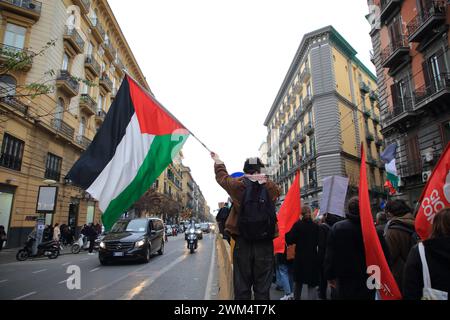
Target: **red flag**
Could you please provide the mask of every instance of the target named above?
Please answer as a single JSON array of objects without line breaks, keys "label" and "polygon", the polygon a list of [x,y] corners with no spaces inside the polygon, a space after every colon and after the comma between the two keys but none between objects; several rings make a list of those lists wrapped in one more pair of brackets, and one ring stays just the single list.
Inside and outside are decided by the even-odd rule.
[{"label": "red flag", "polygon": [[366,264],[368,269],[374,267],[379,269],[379,287],[378,292],[382,300],[394,300],[401,299],[402,297],[396,282],[390,270],[383,252],[375,227],[372,216],[367,180],[366,165],[366,160],[363,143],[361,146],[361,162],[360,177],[359,196],[360,218],[365,250]]},{"label": "red flag", "polygon": [[450,207],[450,143],[448,143],[446,148],[435,168],[424,189],[419,202],[420,206],[415,221],[415,228],[418,235],[424,240],[428,239],[430,235],[435,214],[442,209]]},{"label": "red flag", "polygon": [[299,219],[301,212],[300,187],[300,175],[298,171],[294,180],[291,186],[279,211],[277,218],[278,218],[279,236],[274,239],[274,253],[284,253],[285,249],[285,234],[290,231],[292,227]]}]

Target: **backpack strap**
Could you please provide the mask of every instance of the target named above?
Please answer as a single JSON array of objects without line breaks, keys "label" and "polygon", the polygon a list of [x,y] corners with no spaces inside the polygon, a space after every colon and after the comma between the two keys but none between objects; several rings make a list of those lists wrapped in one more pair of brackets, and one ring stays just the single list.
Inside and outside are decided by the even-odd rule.
[{"label": "backpack strap", "polygon": [[422,265],[423,277],[424,289],[430,289],[431,287],[431,282],[430,275],[427,262],[426,260],[424,244],[421,242],[418,244],[418,248],[421,261]]}]

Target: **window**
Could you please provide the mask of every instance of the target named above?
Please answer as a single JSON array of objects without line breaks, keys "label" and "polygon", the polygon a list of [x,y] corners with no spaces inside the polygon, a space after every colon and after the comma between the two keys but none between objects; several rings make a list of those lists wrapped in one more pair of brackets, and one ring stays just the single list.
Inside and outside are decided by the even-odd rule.
[{"label": "window", "polygon": [[97,107],[97,111],[102,111],[103,109],[103,105],[104,97],[101,95],[99,95]]},{"label": "window", "polygon": [[64,107],[64,100],[61,98],[59,98],[57,102],[57,104],[54,116],[56,118],[54,119],[60,120],[56,122],[60,127],[61,123],[61,119],[62,120],[65,108]]},{"label": "window", "polygon": [[315,154],[315,139],[312,135],[312,137],[310,137],[309,148],[310,146],[310,154],[313,155]]},{"label": "window", "polygon": [[93,50],[94,46],[92,43],[93,42],[89,42],[87,46],[87,55],[90,56],[93,54]]},{"label": "window", "polygon": [[62,69],[63,71],[67,71],[69,67],[69,58],[67,54],[65,53],[63,54]]},{"label": "window", "polygon": [[312,95],[312,91],[310,83],[308,83],[307,86],[307,94],[310,98]]},{"label": "window", "polygon": [[25,42],[26,28],[14,24],[8,23],[7,23],[4,37],[4,41],[3,41],[5,45],[20,49],[24,49]]},{"label": "window", "polygon": [[7,75],[2,75],[4,76],[0,76],[0,97],[13,96],[15,96],[16,92],[16,87],[17,83],[15,79],[11,76]]},{"label": "window", "polygon": [[87,209],[86,222],[87,224],[92,223],[94,222],[95,206],[94,204],[90,203],[89,205],[88,203]]},{"label": "window", "polygon": [[442,124],[443,146],[444,149],[446,146],[450,141],[450,121],[445,122],[447,123]]},{"label": "window", "polygon": [[86,127],[86,119],[85,117],[81,117],[81,119],[79,127],[79,136],[84,136]]},{"label": "window", "polygon": [[313,117],[312,116],[312,111],[309,111],[308,114],[308,120],[310,125],[312,126]]},{"label": "window", "polygon": [[55,155],[51,153],[48,153],[46,163],[46,169],[44,177],[52,180],[59,181],[60,179],[62,160],[62,158]]},{"label": "window", "polygon": [[24,146],[24,142],[6,133],[5,132],[3,139],[2,147],[1,151],[0,160],[0,166],[2,166],[14,170],[21,171],[21,165],[22,161]]}]

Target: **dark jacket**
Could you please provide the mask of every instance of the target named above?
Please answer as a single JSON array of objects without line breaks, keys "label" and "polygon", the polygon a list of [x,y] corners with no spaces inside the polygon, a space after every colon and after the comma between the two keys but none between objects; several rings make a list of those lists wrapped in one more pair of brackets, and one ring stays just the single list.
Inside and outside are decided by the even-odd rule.
[{"label": "dark jacket", "polygon": [[344,219],[340,217],[332,214],[327,214],[325,221],[325,222],[319,225],[319,236],[318,251],[319,263],[322,269],[323,269],[323,265],[325,257],[327,243],[328,235],[332,227],[338,222],[343,220]]},{"label": "dark jacket", "polygon": [[[450,297],[450,237],[445,238],[431,239],[423,242],[425,249],[425,254],[430,275],[432,288],[443,291],[448,292]],[[422,265],[419,253],[418,247],[416,244],[411,250],[407,259],[404,272],[403,293],[403,298],[410,300],[419,300],[422,296],[423,282]]]},{"label": "dark jacket", "polygon": [[[327,280],[337,280],[336,299],[349,299],[353,300],[360,299],[370,300],[375,298],[375,291],[368,289],[366,283],[368,276],[366,271],[365,250],[362,235],[360,217],[358,216],[347,214],[347,219],[337,223],[331,228],[328,237],[324,266],[325,270],[325,275]],[[389,261],[387,250],[382,234],[378,233],[379,238],[387,259]]]},{"label": "dark jacket", "polygon": [[[395,217],[390,220],[385,227],[384,236],[387,245],[389,249],[391,260],[391,271],[400,289],[403,282],[403,273],[405,264],[412,246],[415,244],[412,240],[411,233],[415,231],[414,226],[414,217],[409,213],[401,217]],[[401,227],[409,229],[411,234],[406,231],[395,227]]]},{"label": "dark jacket", "polygon": [[[225,224],[225,231],[229,233],[231,236],[235,236],[239,235],[238,224],[238,219],[240,211],[241,202],[245,191],[245,185],[244,178],[232,178],[228,173],[224,164],[215,164],[214,167],[217,182],[228,194],[231,197],[233,205]],[[265,185],[272,200],[275,203],[280,194],[280,188],[273,182],[269,180]],[[278,225],[276,225],[276,229],[275,238],[278,237]]]},{"label": "dark jacket", "polygon": [[311,286],[317,286],[319,282],[319,268],[318,253],[319,231],[319,226],[311,220],[300,220],[294,224],[291,230],[285,235],[287,245],[296,244],[296,250],[294,262],[294,281],[305,284]]}]

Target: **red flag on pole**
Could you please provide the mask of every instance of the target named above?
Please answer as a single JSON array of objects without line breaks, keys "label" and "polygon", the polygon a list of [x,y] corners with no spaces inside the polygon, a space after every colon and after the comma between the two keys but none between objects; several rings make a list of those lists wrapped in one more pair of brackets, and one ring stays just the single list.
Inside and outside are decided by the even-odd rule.
[{"label": "red flag on pole", "polygon": [[450,207],[450,143],[448,143],[446,148],[435,168],[424,189],[419,202],[420,206],[415,221],[415,228],[417,233],[423,241],[424,240],[428,239],[430,235],[435,214],[442,209]]},{"label": "red flag on pole", "polygon": [[401,299],[402,297],[396,282],[390,270],[383,252],[375,227],[372,216],[368,188],[366,168],[366,160],[363,143],[361,146],[361,162],[360,175],[359,198],[360,216],[362,232],[364,242],[366,262],[367,268],[374,272],[374,277],[379,272],[379,282],[376,287],[382,300],[394,300]]},{"label": "red flag on pole", "polygon": [[300,182],[300,176],[298,171],[294,180],[291,186],[279,211],[277,218],[278,219],[279,235],[278,237],[274,239],[274,253],[284,253],[285,249],[285,235],[299,219],[301,213]]}]

